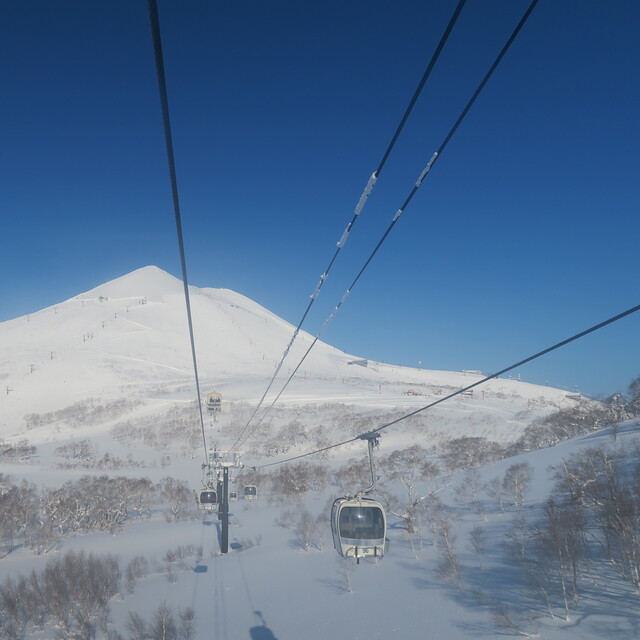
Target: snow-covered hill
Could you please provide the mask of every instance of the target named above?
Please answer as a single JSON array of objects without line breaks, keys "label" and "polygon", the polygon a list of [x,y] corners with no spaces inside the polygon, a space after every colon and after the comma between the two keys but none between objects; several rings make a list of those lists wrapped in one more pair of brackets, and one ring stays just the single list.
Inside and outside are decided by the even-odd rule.
[{"label": "snow-covered hill", "polygon": [[[340,490],[331,482],[322,490],[291,497],[261,495],[257,501],[231,503],[230,553],[219,555],[219,524],[213,514],[189,521],[167,522],[159,513],[146,520],[133,516],[121,532],[64,536],[58,548],[37,556],[28,548],[18,548],[0,560],[0,583],[42,571],[71,552],[117,557],[122,575],[118,595],[109,601],[107,629],[120,635],[107,636],[99,629],[88,636],[74,636],[81,624],[71,618],[68,637],[136,639],[130,614],[135,614],[150,627],[164,603],[174,617],[191,607],[195,615],[194,638],[270,640],[291,638],[353,640],[395,637],[417,640],[430,637],[458,640],[503,637],[539,637],[551,640],[637,637],[637,593],[612,564],[594,564],[596,556],[581,564],[578,576],[580,598],[572,601],[569,616],[564,620],[562,592],[553,573],[548,576],[547,607],[540,589],[521,569],[505,546],[535,541],[536,523],[544,519],[544,503],[553,485],[551,465],[562,469],[562,462],[596,445],[631,452],[640,427],[639,421],[631,421],[620,430],[615,443],[606,430],[476,469],[473,481],[477,491],[473,504],[460,502],[458,489],[469,480],[466,472],[435,480],[440,500],[428,508],[411,536],[399,520],[389,515],[389,551],[382,560],[363,561],[360,565],[340,559],[332,547],[328,522],[320,516]],[[521,506],[506,505],[503,511],[489,491],[493,480],[505,478],[511,465],[527,465],[532,476]],[[23,477],[37,483],[53,472],[46,457],[40,463],[26,462],[5,468],[17,480]],[[48,638],[65,629],[51,616],[43,629],[28,638]],[[305,514],[310,514],[313,544],[305,552],[301,539]],[[446,524],[457,575],[447,574],[447,547],[441,536]],[[414,488],[417,495],[428,495],[435,486],[421,481]],[[162,472],[183,476],[184,462]],[[129,572],[138,565],[141,573],[129,581]],[[135,458],[144,453],[135,447]]]},{"label": "snow-covered hill", "polygon": [[[178,402],[191,402],[196,396],[182,281],[153,266],[137,270],[56,305],[0,324],[0,438],[28,435],[30,442],[39,443],[68,432],[75,437],[106,432],[116,418],[162,411]],[[244,296],[227,289],[189,287],[202,395],[214,389],[222,393],[225,401],[257,404],[293,333],[293,326]],[[366,354],[349,355],[319,340],[277,406],[291,409],[305,405],[342,404],[368,411],[408,411],[426,405],[435,398],[480,379],[479,372],[450,372],[419,370],[366,361]],[[431,434],[480,435],[499,440],[514,439],[532,419],[573,402],[563,391],[512,380],[493,380],[468,397],[460,398],[435,411]],[[313,337],[301,331],[266,402],[270,402],[310,344]],[[89,424],[73,424],[72,409],[84,403],[93,406],[120,405],[120,409],[94,416]]]}]

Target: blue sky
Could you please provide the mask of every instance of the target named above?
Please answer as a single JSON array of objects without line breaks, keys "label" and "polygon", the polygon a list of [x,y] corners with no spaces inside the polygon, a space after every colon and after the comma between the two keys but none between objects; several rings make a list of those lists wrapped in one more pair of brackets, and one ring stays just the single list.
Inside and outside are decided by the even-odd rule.
[{"label": "blue sky", "polygon": [[[639,221],[640,3],[542,0],[421,189],[322,339],[353,354],[387,362],[436,369],[495,371],[639,303]],[[455,7],[456,1],[219,2],[158,0],[190,284],[235,289],[296,324],[400,118]],[[180,273],[146,1],[112,0],[108,3],[25,1],[0,7],[0,55],[2,142],[0,149],[2,232],[0,239],[0,322],[43,308],[151,263],[179,277]],[[468,0],[443,54],[304,328],[315,334],[355,276],[525,10],[526,1]],[[640,313],[517,371],[524,380],[595,394],[623,391],[640,372]]]}]

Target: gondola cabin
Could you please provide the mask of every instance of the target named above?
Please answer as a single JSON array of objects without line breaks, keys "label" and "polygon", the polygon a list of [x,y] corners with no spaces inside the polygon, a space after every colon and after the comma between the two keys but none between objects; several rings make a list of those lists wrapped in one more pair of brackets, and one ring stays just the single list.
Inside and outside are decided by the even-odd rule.
[{"label": "gondola cabin", "polygon": [[212,392],[207,395],[206,408],[209,413],[215,413],[221,411],[222,401],[222,395],[216,392]]},{"label": "gondola cabin", "polygon": [[257,487],[254,485],[245,485],[244,488],[244,496],[245,500],[253,500],[257,499]]},{"label": "gondola cabin", "polygon": [[229,500],[232,501],[237,501],[238,497],[238,495],[236,491],[230,491],[229,494]]},{"label": "gondola cabin", "polygon": [[199,508],[203,510],[215,510],[217,506],[217,491],[210,489],[206,489],[199,492]]},{"label": "gondola cabin", "polygon": [[335,548],[339,554],[346,558],[353,557],[359,562],[359,558],[374,557],[382,557],[386,550],[386,517],[384,509],[381,504],[374,500],[367,498],[357,497],[355,498],[339,498],[334,501],[331,514],[332,531]]}]

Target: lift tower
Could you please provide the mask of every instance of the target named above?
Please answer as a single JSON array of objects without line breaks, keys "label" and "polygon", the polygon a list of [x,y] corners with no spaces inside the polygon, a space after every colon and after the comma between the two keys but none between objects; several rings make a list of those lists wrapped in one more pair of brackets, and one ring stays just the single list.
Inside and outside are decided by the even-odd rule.
[{"label": "lift tower", "polygon": [[220,546],[223,554],[228,553],[229,525],[229,501],[228,497],[229,493],[228,487],[229,483],[229,468],[242,468],[241,457],[243,453],[235,451],[218,451],[215,447],[209,451],[209,461],[211,466],[216,469],[218,481],[219,501],[218,516],[222,526]]}]

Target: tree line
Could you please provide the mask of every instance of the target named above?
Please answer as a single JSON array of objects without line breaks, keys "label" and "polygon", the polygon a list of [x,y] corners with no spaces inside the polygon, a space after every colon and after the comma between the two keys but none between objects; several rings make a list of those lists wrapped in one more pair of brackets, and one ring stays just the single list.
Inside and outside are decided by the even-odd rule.
[{"label": "tree line", "polygon": [[[59,557],[49,560],[43,571],[8,579],[0,585],[0,637],[7,640],[23,640],[34,635],[39,637],[39,632],[45,629],[53,629],[57,640],[95,640],[99,631],[106,640],[179,640],[194,639],[196,616],[191,607],[173,609],[163,601],[149,620],[131,611],[126,624],[127,636],[114,628],[110,614],[110,601],[117,596],[123,596],[121,570],[119,560],[115,555],[100,556],[70,551]],[[141,556],[131,561],[125,571],[128,594],[132,594],[135,581],[148,575],[148,562]],[[168,551],[165,558],[168,564],[175,563],[177,556],[183,558],[203,551],[185,547]]]},{"label": "tree line", "polygon": [[615,445],[592,447],[574,454],[553,469],[555,485],[542,508],[542,516],[532,523],[520,523],[518,536],[512,533],[509,549],[534,593],[545,603],[552,618],[554,609],[561,606],[564,619],[569,619],[570,613],[578,604],[583,588],[592,588],[596,582],[619,580],[626,582],[637,594],[640,590],[640,461],[640,444],[636,440],[631,451],[624,451]]},{"label": "tree line", "polygon": [[168,521],[189,519],[196,516],[197,508],[194,493],[186,482],[165,476],[159,483],[153,483],[147,478],[112,477],[104,476],[84,476],[75,481],[69,481],[56,489],[47,488],[41,489],[26,481],[16,484],[6,475],[0,473],[0,558],[21,545],[39,554],[54,549],[65,535],[99,531],[118,532],[130,518],[150,517],[155,509],[162,513]]}]

